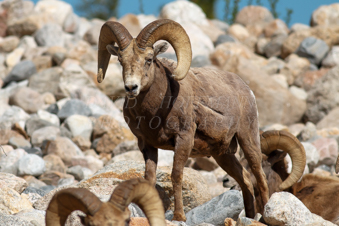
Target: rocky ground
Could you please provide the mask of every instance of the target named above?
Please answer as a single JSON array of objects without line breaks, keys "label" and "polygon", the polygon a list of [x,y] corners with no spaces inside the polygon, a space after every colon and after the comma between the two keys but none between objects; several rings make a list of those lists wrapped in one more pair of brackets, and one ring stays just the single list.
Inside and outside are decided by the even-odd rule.
[{"label": "rocky ground", "polygon": [[[143,157],[137,147],[136,139],[130,131],[122,115],[124,88],[121,74],[122,70],[116,58],[112,57],[105,80],[99,85],[96,80],[98,34],[104,21],[97,19],[87,20],[76,15],[70,5],[62,1],[40,1],[35,5],[32,1],[7,0],[0,2],[0,134],[0,188],[0,225],[44,225],[45,210],[52,195],[64,187],[85,187],[92,191],[102,200],[107,200],[115,186],[124,180],[143,175],[144,169]],[[233,25],[229,25],[221,21],[207,19],[201,9],[192,3],[184,1],[175,1],[164,6],[159,17],[172,19],[182,24],[190,37],[193,50],[192,67],[209,66],[237,73],[251,88],[256,96],[259,113],[260,125],[263,130],[277,129],[289,131],[301,140],[307,155],[307,167],[304,172],[333,176],[334,166],[338,153],[339,131],[339,27],[338,22],[339,4],[319,7],[311,16],[311,25],[295,24],[288,28],[282,20],[275,19],[266,8],[255,6],[246,7],[239,12]],[[236,225],[263,225],[259,222],[244,217],[242,195],[237,191],[229,191],[221,185],[225,172],[210,158],[189,159],[184,174],[183,196],[187,222],[171,222],[177,225]],[[273,225],[332,225],[320,217],[313,214],[292,194],[281,192],[273,195],[264,214],[266,222]],[[173,195],[170,179],[173,152],[160,150],[157,183],[167,209],[166,216],[169,221],[172,217]],[[118,19],[135,37],[142,28],[157,18],[152,15],[134,15],[130,14]],[[137,207],[131,204],[132,216],[139,217],[144,216]],[[161,56],[176,60],[174,52],[171,48]],[[68,221],[68,225],[79,225],[78,217],[74,216]],[[135,218],[135,222],[142,221],[142,218]]]}]

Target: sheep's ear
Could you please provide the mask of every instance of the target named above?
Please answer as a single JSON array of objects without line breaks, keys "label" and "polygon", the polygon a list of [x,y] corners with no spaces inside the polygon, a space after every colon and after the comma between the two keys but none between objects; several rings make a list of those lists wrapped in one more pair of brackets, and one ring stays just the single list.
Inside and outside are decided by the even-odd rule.
[{"label": "sheep's ear", "polygon": [[166,52],[169,46],[167,42],[163,42],[155,46],[154,51],[154,58],[159,54]]},{"label": "sheep's ear", "polygon": [[112,45],[107,45],[106,48],[111,55],[114,55],[119,57],[120,56],[119,53],[119,47]]}]

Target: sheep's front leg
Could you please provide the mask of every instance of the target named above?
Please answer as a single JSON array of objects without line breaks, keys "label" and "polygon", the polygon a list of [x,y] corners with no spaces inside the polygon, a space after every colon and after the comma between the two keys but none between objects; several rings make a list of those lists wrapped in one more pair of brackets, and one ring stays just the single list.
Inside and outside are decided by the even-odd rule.
[{"label": "sheep's front leg", "polygon": [[158,149],[148,145],[140,145],[140,141],[139,143],[139,147],[143,154],[143,155],[145,162],[145,179],[149,181],[151,184],[155,186],[156,182],[156,173],[158,157]]},{"label": "sheep's front leg", "polygon": [[183,173],[184,167],[188,159],[190,151],[192,150],[194,140],[192,134],[186,134],[184,135],[180,134],[176,137],[174,153],[175,151],[174,158],[173,167],[171,177],[173,187],[174,195],[174,215],[173,220],[180,221],[186,221],[185,212],[184,214],[183,206],[182,191],[182,187]]}]

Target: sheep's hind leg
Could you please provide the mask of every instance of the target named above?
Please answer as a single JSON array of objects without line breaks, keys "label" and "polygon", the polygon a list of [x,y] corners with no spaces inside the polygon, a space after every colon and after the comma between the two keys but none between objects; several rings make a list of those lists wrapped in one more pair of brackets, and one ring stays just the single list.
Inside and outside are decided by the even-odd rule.
[{"label": "sheep's hind leg", "polygon": [[244,153],[244,155],[246,159],[247,160],[252,172],[256,179],[258,188],[262,202],[262,206],[265,206],[268,201],[269,197],[269,192],[266,177],[264,172],[262,168],[262,156],[260,146],[259,136],[257,132],[259,130],[252,130],[252,135],[250,136],[246,135],[246,137],[241,138],[243,137],[238,136],[238,140],[241,147]]},{"label": "sheep's hind leg", "polygon": [[233,155],[225,154],[221,154],[223,155],[213,155],[213,158],[217,161],[218,165],[224,169],[229,175],[235,179],[240,186],[243,194],[246,216],[250,218],[254,218],[255,214],[254,201],[254,194],[253,187],[251,181],[249,172],[245,169],[242,166],[236,157]]},{"label": "sheep's hind leg", "polygon": [[182,190],[183,170],[189,156],[189,154],[193,147],[193,138],[191,134],[187,134],[183,135],[177,135],[176,140],[173,167],[171,177],[173,187],[174,197],[174,215],[172,220],[181,221],[186,221],[186,219],[183,207]]}]

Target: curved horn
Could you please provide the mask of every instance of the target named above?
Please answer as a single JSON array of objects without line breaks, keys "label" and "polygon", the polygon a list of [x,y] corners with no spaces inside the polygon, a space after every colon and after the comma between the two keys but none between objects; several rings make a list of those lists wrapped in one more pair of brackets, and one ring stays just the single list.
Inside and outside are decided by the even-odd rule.
[{"label": "curved horn", "polygon": [[46,225],[61,226],[65,225],[65,223],[69,214],[76,210],[80,210],[86,214],[93,216],[100,208],[102,204],[99,198],[98,198],[92,193],[86,189],[82,188],[70,188],[59,191],[55,194],[50,202],[46,211]]},{"label": "curved horn", "polygon": [[306,162],[306,156],[304,148],[297,138],[288,132],[284,131],[267,131],[261,134],[261,149],[263,154],[269,155],[273,150],[280,149],[286,152],[290,155],[292,162],[292,171],[288,177],[279,187],[280,190],[284,190],[290,187],[300,179],[303,174],[305,168]]},{"label": "curved horn", "polygon": [[127,208],[128,205],[132,202],[136,203],[143,210],[149,221],[151,226],[166,226],[165,220],[164,209],[160,198],[157,191],[147,180],[140,178],[136,178],[121,183],[114,191],[109,201],[110,202],[123,211]]},{"label": "curved horn", "polygon": [[152,47],[155,42],[159,40],[164,40],[169,42],[173,47],[176,53],[178,61],[177,68],[174,70],[173,75],[176,80],[181,80],[185,78],[190,67],[192,59],[192,53],[190,40],[186,32],[180,24],[174,21],[167,19],[160,19],[151,23],[144,28],[139,34],[136,39],[138,47],[143,49],[147,47]]},{"label": "curved horn", "polygon": [[108,21],[104,23],[104,24],[101,28],[98,45],[98,72],[97,79],[100,84],[103,81],[109,62],[111,54],[107,51],[106,46],[110,44],[114,45],[116,42],[121,50],[122,50],[126,48],[131,42],[133,38],[125,27],[121,24],[117,22],[113,21]]}]

